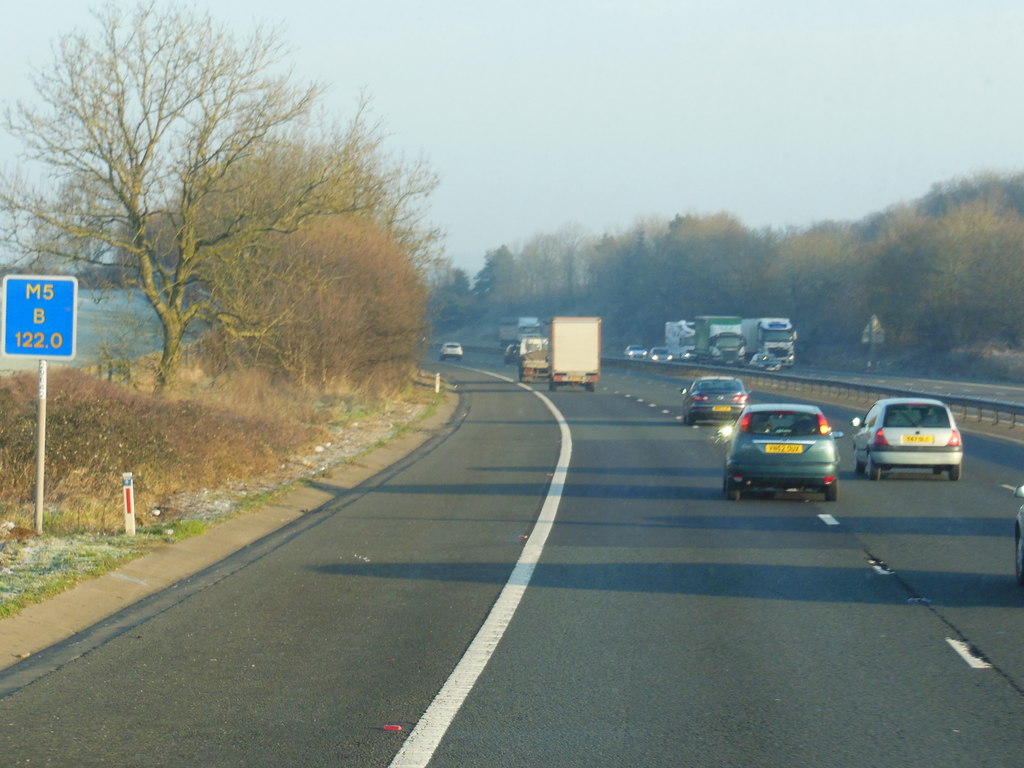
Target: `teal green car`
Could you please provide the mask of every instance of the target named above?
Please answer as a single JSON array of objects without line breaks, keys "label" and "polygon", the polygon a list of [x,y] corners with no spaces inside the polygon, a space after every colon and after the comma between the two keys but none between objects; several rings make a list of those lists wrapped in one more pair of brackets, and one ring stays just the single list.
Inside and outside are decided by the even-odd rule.
[{"label": "teal green car", "polygon": [[826,501],[836,501],[838,497],[839,476],[839,454],[835,438],[843,435],[833,432],[823,412],[814,405],[773,403],[747,406],[740,415],[731,433],[722,489],[729,500],[738,501],[745,492],[806,492],[823,493]]}]

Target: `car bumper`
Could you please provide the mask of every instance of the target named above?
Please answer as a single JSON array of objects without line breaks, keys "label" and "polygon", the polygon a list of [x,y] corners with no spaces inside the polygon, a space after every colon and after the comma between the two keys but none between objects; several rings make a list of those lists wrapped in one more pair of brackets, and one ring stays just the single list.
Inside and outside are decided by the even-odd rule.
[{"label": "car bumper", "polygon": [[727,483],[735,488],[757,490],[819,490],[837,480],[839,472],[838,463],[815,463],[797,467],[789,466],[777,466],[761,464],[728,464],[725,471]]},{"label": "car bumper", "polygon": [[739,416],[744,407],[730,407],[726,410],[714,410],[712,406],[696,406],[690,408],[689,413],[690,417],[696,420],[722,420],[735,421]]},{"label": "car bumper", "polygon": [[963,451],[950,449],[945,447],[933,448],[923,448],[919,447],[907,448],[893,446],[882,449],[872,449],[869,453],[871,458],[876,464],[885,466],[923,467],[958,465],[962,463]]}]

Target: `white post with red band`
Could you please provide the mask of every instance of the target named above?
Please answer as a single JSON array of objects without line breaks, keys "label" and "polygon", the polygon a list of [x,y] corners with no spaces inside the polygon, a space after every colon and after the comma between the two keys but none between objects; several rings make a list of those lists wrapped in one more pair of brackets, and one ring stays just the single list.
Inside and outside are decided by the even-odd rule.
[{"label": "white post with red band", "polygon": [[125,519],[125,531],[127,535],[134,536],[136,532],[134,505],[134,498],[133,475],[130,471],[123,474],[123,488]]}]

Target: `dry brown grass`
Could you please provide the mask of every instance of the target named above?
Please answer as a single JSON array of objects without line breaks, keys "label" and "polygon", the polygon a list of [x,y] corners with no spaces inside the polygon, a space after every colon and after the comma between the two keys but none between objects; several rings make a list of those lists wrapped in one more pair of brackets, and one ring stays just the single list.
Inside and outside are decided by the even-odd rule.
[{"label": "dry brown grass", "polygon": [[[133,472],[138,510],[157,508],[174,494],[186,490],[221,487],[255,478],[280,466],[282,460],[323,438],[326,424],[337,418],[338,403],[275,388],[261,376],[240,376],[197,393],[171,396],[146,394],[69,369],[52,372],[48,385],[45,508],[49,532],[115,531],[123,522],[121,483],[123,472]],[[34,515],[36,429],[38,388],[35,374],[23,374],[0,380],[0,519],[31,528]]]}]

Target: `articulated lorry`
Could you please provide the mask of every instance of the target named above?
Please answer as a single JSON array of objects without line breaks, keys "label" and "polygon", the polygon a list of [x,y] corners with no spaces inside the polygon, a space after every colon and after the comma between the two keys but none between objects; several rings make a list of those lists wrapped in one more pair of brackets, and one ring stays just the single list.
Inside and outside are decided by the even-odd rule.
[{"label": "articulated lorry", "polygon": [[498,329],[499,343],[503,347],[512,344],[516,344],[526,337],[541,337],[545,335],[541,321],[536,317],[504,317],[499,319]]},{"label": "articulated lorry", "polygon": [[795,342],[798,336],[789,318],[764,317],[762,318],[748,318],[742,320],[742,328],[748,360],[757,355],[766,355],[784,366],[792,366],[795,361]]},{"label": "articulated lorry", "polygon": [[596,383],[600,380],[602,332],[601,317],[554,317],[550,322],[548,359],[549,363],[549,390],[553,391],[561,386],[581,386],[591,392],[595,391]]},{"label": "articulated lorry", "polygon": [[699,360],[719,364],[741,364],[746,362],[745,344],[742,328],[742,318],[731,316],[697,316],[694,322],[694,350]]},{"label": "articulated lorry", "polygon": [[694,341],[696,330],[693,322],[683,320],[666,322],[665,327],[665,345],[675,360],[686,360],[694,354],[695,341]]},{"label": "articulated lorry", "polygon": [[544,336],[544,329],[538,317],[519,317],[517,320],[517,342],[528,337],[540,337]]}]

